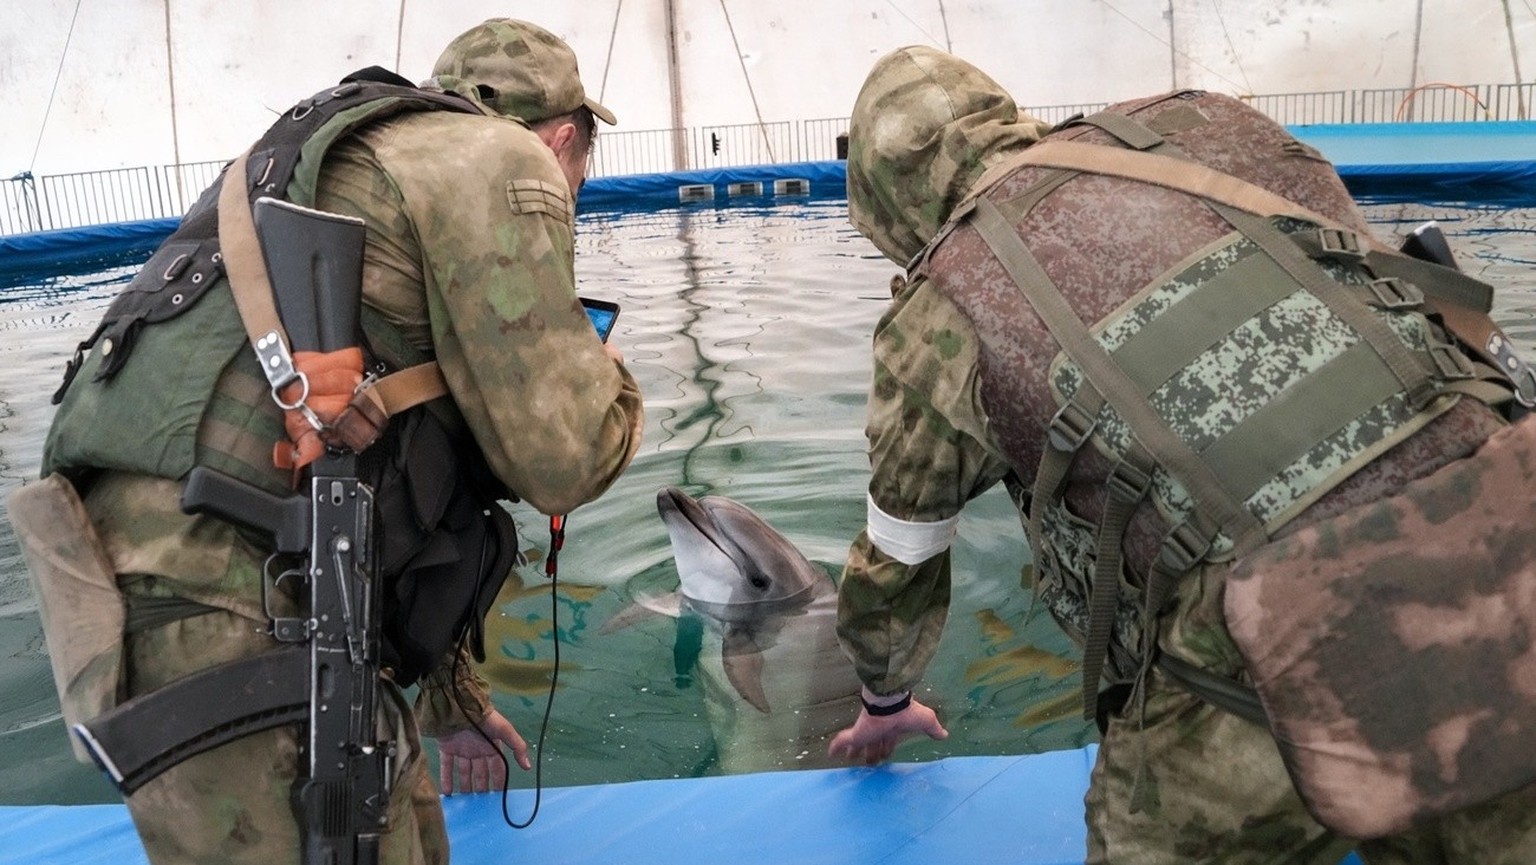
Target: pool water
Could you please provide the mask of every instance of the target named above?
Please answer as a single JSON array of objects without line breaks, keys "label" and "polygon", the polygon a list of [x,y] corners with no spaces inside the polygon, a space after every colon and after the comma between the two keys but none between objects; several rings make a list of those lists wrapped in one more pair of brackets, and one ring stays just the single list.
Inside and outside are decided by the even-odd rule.
[{"label": "pool water", "polygon": [[[544,785],[561,786],[824,766],[827,735],[853,717],[845,702],[832,707],[798,701],[811,667],[791,652],[767,654],[764,687],[781,698],[766,715],[745,705],[724,680],[719,635],[697,617],[654,617],[605,630],[637,598],[675,590],[678,579],[654,497],[661,487],[729,496],[752,507],[832,575],[864,521],[865,458],[863,428],[870,334],[888,299],[893,267],[847,225],[845,201],[809,199],[777,206],[708,206],[640,213],[583,214],[578,227],[577,269],[581,294],[617,302],[622,308],[614,335],[647,399],[645,440],[631,468],[602,499],[571,514],[554,593],[539,561],[548,542],[544,518],[524,507],[514,508],[532,563],[514,574],[487,623],[486,675],[497,689],[496,704],[531,741],[538,738],[558,651],[558,685],[542,744]],[[1076,665],[1070,644],[1019,588],[1030,562],[1015,515],[999,490],[966,509],[954,553],[956,582],[949,626],[921,696],[939,710],[952,735],[944,743],[912,742],[897,752],[898,760],[1077,748],[1095,733],[1078,717]],[[74,763],[65,740],[36,612],[9,525],[0,527],[0,804],[108,802],[116,795],[94,770]],[[115,266],[86,276],[48,277],[0,293],[0,364],[0,496],[34,476],[62,364],[133,269]],[[1536,346],[1536,288],[1526,282],[1536,250],[1536,204],[1379,200],[1362,202],[1383,236],[1399,235],[1432,218],[1444,226],[1466,269],[1500,288],[1494,315],[1524,347]],[[531,786],[533,773],[517,773],[513,785]],[[809,646],[807,633],[782,642]]]}]

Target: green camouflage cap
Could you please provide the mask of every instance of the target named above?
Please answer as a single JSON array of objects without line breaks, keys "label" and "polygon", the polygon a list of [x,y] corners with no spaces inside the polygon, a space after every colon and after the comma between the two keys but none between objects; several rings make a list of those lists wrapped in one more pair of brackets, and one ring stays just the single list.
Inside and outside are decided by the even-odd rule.
[{"label": "green camouflage cap", "polygon": [[530,124],[569,113],[584,105],[598,118],[610,125],[616,124],[615,116],[606,107],[587,97],[578,73],[577,59],[569,45],[549,31],[526,21],[493,17],[455,38],[438,58],[432,73],[441,88],[463,95],[501,115],[519,118]]},{"label": "green camouflage cap", "polygon": [[1030,146],[1049,130],[1049,125],[1020,111],[1009,94],[985,73],[953,55],[920,45],[896,50],[876,62],[857,97],[850,122],[847,186],[851,223],[891,260],[905,266],[935,235],[985,170]]}]

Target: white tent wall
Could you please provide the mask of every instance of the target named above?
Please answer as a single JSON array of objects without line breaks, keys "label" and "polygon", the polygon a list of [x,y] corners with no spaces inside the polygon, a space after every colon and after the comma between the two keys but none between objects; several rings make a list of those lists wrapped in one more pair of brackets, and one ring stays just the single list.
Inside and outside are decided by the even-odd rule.
[{"label": "white tent wall", "polygon": [[563,3],[528,0],[246,0],[12,0],[0,24],[0,178],[26,169],[41,174],[229,158],[265,128],[277,111],[355,68],[376,63],[420,80],[451,37],[484,18],[504,15],[537,21],[572,43],[592,94],[618,113],[623,131],[718,127],[847,116],[868,67],[883,54],[902,45],[923,44],[955,52],[989,73],[1027,106],[1109,102],[1177,87],[1200,87],[1238,95],[1523,82],[1536,59],[1536,13],[1526,0],[1299,0],[1276,6],[1243,0],[569,0]]}]

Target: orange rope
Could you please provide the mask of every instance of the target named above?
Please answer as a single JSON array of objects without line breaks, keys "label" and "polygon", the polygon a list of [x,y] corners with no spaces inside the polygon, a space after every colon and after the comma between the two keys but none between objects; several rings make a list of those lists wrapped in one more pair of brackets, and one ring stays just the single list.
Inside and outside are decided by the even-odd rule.
[{"label": "orange rope", "polygon": [[1463,86],[1440,82],[1431,82],[1412,88],[1400,102],[1394,116],[1394,120],[1401,120],[1408,105],[1422,90],[1433,88],[1453,89],[1470,97],[1483,111],[1486,119],[1491,119],[1491,115],[1486,106],[1473,90]]}]

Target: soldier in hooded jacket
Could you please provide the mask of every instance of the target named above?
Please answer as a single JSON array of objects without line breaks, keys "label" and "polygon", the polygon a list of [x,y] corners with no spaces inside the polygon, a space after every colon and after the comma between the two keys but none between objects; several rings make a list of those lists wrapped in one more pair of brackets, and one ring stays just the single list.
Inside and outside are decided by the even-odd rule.
[{"label": "soldier in hooded jacket", "polygon": [[[643,422],[642,398],[617,349],[601,344],[576,297],[573,270],[574,209],[595,133],[595,119],[614,124],[613,114],[585,95],[572,49],[548,31],[520,20],[491,19],[459,36],[443,51],[424,90],[454,95],[449,109],[368,115],[325,144],[323,168],[310,172],[305,205],[358,218],[366,224],[362,287],[365,343],[380,353],[437,360],[448,392],[426,406],[447,437],[434,457],[458,462],[462,482],[482,459],[501,499],[521,499],[547,515],[563,514],[599,496],[625,469],[638,448]],[[182,477],[190,463],[212,465],[276,493],[290,490],[291,473],[273,466],[273,444],[284,436],[282,420],[217,284],[176,324],[151,324],[136,336],[134,354],[106,384],[89,379],[90,366],[71,384],[47,445],[43,470],[67,475],[78,489],[128,607],[120,680],[102,684],[121,699],[148,692],[187,674],[275,648],[261,591],[270,542],[215,517],[186,515],[179,507]],[[298,771],[298,730],[288,726],[250,735],[184,761],[137,791],[126,803],[153,863],[297,863],[301,844],[289,792]],[[459,650],[423,676],[415,710],[386,678],[379,723],[400,746],[380,862],[446,863],[448,838],[417,730],[439,739],[442,792],[500,789],[506,781],[500,747],[508,747],[523,770],[530,767],[525,740],[490,703],[488,687]],[[193,406],[189,428],[173,431],[134,400],[203,379],[212,391]],[[181,369],[150,368],[162,345],[180,340]],[[449,478],[412,478],[418,499]],[[291,615],[292,601],[275,591],[268,603]],[[90,401],[93,411],[70,411],[72,399]]]},{"label": "soldier in hooded jacket", "polygon": [[[1056,130],[1022,112],[1001,86],[963,60],[925,47],[894,51],[875,63],[855,103],[849,134],[848,189],[851,223],[908,274],[893,281],[893,303],[877,325],[867,428],[871,466],[868,526],[851,547],[840,588],[839,635],[864,684],[864,711],[830,743],[830,754],[865,764],[881,763],[909,736],[947,737],[935,711],[913,696],[941,638],[951,594],[950,546],[963,505],[1000,482],[1005,483],[1027,527],[1039,532],[1033,588],[1040,604],[1082,644],[1092,593],[1071,579],[1074,561],[1092,568],[1091,536],[1076,529],[1102,520],[1112,497],[1109,460],[1088,448],[1060,480],[1061,495],[1043,502],[1035,483],[1053,420],[1083,379],[1057,357],[1062,345],[974,222],[956,219],[977,207],[977,192],[1007,203],[1003,225],[1021,237],[1083,323],[1133,308],[1131,295],[1158,276],[1210,260],[1213,241],[1231,229],[1181,191],[1158,190],[1156,222],[1110,177],[1051,170],[1017,161]],[[1524,789],[1370,840],[1349,839],[1319,823],[1299,799],[1267,727],[1198,697],[1152,660],[1169,655],[1210,676],[1245,683],[1244,660],[1228,632],[1221,599],[1232,556],[1195,557],[1150,617],[1133,602],[1147,589],[1169,518],[1146,499],[1126,520],[1118,553],[1126,573],[1101,660],[1104,694],[1093,676],[1103,735],[1086,803],[1088,863],[1336,863],[1354,848],[1370,863],[1512,863],[1536,861],[1536,790]],[[1309,452],[1330,483],[1276,482],[1269,525],[1277,536],[1379,498],[1470,453],[1505,424],[1499,412],[1481,401],[1426,392],[1418,401],[1399,400],[1397,419],[1376,418],[1371,440],[1353,454],[1336,442]],[[1219,168],[1242,161],[1236,152],[1202,147],[1199,131],[1228,120],[1250,124],[1251,181],[1364,237],[1369,230],[1331,165],[1234,99],[1196,93],[1159,96],[1121,106],[1157,132],[1133,143],[1146,148],[1168,142]],[[1077,127],[1081,140],[1120,147],[1144,133],[1109,121]],[[1191,385],[1170,399],[1171,409],[1243,395],[1229,382],[1213,398]],[[1322,353],[1326,328],[1303,326],[1292,335],[1303,355]],[[1391,325],[1409,346],[1430,340],[1424,323],[1404,317]],[[1286,324],[1274,322],[1260,334],[1285,336]],[[1226,372],[1195,368],[1192,380]]]}]

